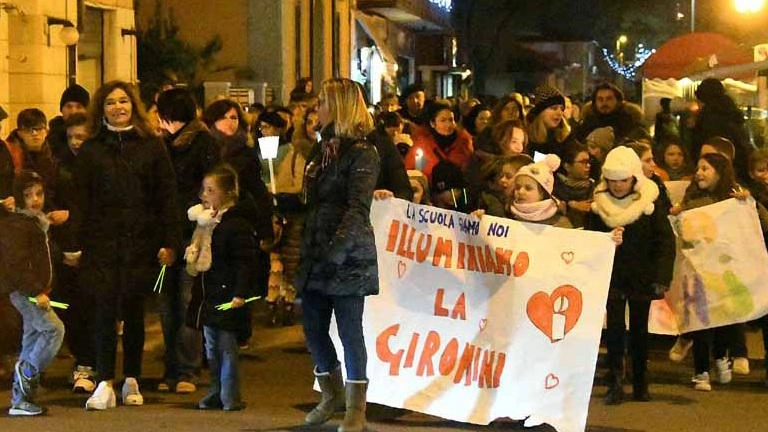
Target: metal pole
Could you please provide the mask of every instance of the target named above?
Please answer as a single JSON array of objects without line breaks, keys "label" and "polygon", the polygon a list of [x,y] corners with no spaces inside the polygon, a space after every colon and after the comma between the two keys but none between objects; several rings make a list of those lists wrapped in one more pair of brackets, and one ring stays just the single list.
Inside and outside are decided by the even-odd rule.
[{"label": "metal pole", "polygon": [[691,7],[690,18],[691,16],[690,23],[690,28],[692,33],[695,32],[695,16],[696,0],[691,0]]}]

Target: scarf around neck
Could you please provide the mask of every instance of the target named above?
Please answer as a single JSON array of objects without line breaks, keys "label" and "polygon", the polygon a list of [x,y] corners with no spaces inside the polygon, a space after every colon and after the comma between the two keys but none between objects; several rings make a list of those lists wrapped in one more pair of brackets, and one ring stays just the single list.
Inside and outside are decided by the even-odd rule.
[{"label": "scarf around neck", "polygon": [[549,198],[544,200],[532,203],[519,203],[513,202],[510,208],[511,212],[520,219],[524,221],[539,222],[550,218],[554,216],[558,209],[557,204],[553,199]]},{"label": "scarf around neck", "polygon": [[128,126],[122,127],[114,126],[108,123],[106,119],[107,118],[103,118],[102,123],[106,126],[108,130],[115,132],[124,132],[132,130],[134,127],[132,124]]},{"label": "scarf around neck", "polygon": [[563,184],[569,188],[581,191],[590,188],[593,180],[589,178],[582,180],[573,179],[561,173],[557,173],[557,177]]},{"label": "scarf around neck", "polygon": [[617,198],[611,195],[604,180],[600,184],[592,202],[592,211],[601,217],[604,223],[610,228],[629,225],[639,219],[643,214],[650,215],[654,212],[655,207],[654,202],[659,196],[659,189],[655,182],[644,177],[642,180],[638,180],[640,187],[623,198]]}]

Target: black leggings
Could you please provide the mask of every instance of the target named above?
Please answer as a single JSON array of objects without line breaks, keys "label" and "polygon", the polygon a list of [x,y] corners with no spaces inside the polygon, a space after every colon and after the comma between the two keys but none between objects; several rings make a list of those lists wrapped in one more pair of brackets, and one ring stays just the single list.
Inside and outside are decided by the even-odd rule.
[{"label": "black leggings", "polygon": [[625,312],[626,304],[629,303],[629,313],[630,343],[632,358],[633,375],[638,379],[645,374],[648,355],[648,320],[650,305],[650,300],[617,299],[609,298],[606,305],[607,317],[607,326],[606,339],[609,368],[614,371],[622,370],[625,347],[624,338],[626,329],[625,318]]},{"label": "black leggings", "polygon": [[93,344],[95,349],[96,369],[100,380],[111,380],[115,378],[116,355],[117,349],[117,321],[124,321],[123,336],[123,372],[125,377],[140,378],[145,335],[144,328],[144,295],[124,295],[114,294],[97,296],[93,313],[91,334],[94,338]]}]

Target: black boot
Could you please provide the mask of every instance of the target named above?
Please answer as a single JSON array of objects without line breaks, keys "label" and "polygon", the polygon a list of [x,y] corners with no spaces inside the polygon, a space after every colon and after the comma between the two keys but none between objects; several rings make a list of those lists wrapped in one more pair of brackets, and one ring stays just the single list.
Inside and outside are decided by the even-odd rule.
[{"label": "black boot", "polygon": [[272,327],[277,326],[280,320],[279,315],[280,309],[279,311],[279,306],[278,301],[270,302],[266,302],[268,310],[267,322],[267,326]]},{"label": "black boot", "polygon": [[624,399],[623,385],[622,378],[622,372],[618,370],[611,370],[613,380],[607,383],[608,389],[604,401],[606,405],[617,405],[622,403]]},{"label": "black boot", "polygon": [[646,402],[651,400],[648,389],[648,385],[645,371],[640,369],[639,367],[635,367],[635,372],[633,376],[633,400],[637,401]]},{"label": "black boot", "polygon": [[284,302],[283,305],[282,322],[282,326],[291,326],[295,323],[294,308],[294,303],[290,302]]},{"label": "black boot", "polygon": [[336,368],[334,371],[327,373],[314,372],[322,392],[320,402],[305,418],[305,423],[311,425],[319,425],[324,423],[329,420],[336,410],[340,410],[345,405],[345,392],[343,379],[340,368]]}]

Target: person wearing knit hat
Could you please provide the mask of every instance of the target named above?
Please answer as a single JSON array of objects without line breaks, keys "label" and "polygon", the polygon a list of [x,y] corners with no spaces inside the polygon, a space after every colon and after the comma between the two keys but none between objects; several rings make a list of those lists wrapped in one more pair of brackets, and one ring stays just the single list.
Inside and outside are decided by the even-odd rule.
[{"label": "person wearing knit hat", "polygon": [[57,160],[66,159],[68,151],[65,122],[73,115],[78,113],[87,114],[87,108],[90,102],[90,94],[85,88],[77,84],[73,84],[64,90],[60,99],[60,116],[55,117],[48,122],[49,132],[48,139],[52,153]]},{"label": "person wearing knit hat", "polygon": [[551,225],[563,228],[571,228],[572,226],[566,217],[558,213],[558,204],[552,193],[554,186],[554,173],[559,168],[561,160],[557,155],[548,154],[542,161],[524,166],[518,170],[513,179],[514,183],[513,199],[510,210],[514,218],[521,221]]},{"label": "person wearing knit hat", "polygon": [[420,170],[408,170],[407,173],[413,192],[413,197],[412,202],[418,204],[431,205],[430,192],[428,181],[426,176]]},{"label": "person wearing knit hat", "polygon": [[612,405],[621,403],[624,399],[623,380],[625,325],[625,312],[628,302],[632,367],[633,400],[650,401],[646,375],[648,355],[648,316],[652,300],[662,298],[671,281],[675,254],[675,241],[668,218],[668,208],[660,204],[658,185],[644,175],[642,164],[635,151],[628,147],[619,146],[609,152],[603,165],[602,178],[594,194],[591,213],[586,216],[585,228],[593,231],[612,232],[614,240],[617,244],[607,302],[607,331],[606,336],[609,372],[606,378],[608,389],[604,403]]},{"label": "person wearing knit hat", "polygon": [[534,90],[534,105],[529,114],[529,116],[534,117],[549,107],[559,105],[565,106],[565,99],[561,92],[554,87],[547,85],[541,85]]},{"label": "person wearing knit hat", "polygon": [[527,114],[527,130],[529,141],[529,154],[536,152],[543,154],[561,154],[563,145],[570,135],[571,129],[564,117],[565,98],[556,88],[546,85],[537,87],[534,93],[534,105]]},{"label": "person wearing knit hat", "polygon": [[601,163],[604,161],[608,153],[615,146],[615,137],[613,127],[607,125],[606,127],[594,129],[586,138],[586,142],[590,155],[596,158]]}]

